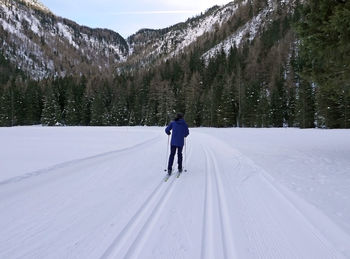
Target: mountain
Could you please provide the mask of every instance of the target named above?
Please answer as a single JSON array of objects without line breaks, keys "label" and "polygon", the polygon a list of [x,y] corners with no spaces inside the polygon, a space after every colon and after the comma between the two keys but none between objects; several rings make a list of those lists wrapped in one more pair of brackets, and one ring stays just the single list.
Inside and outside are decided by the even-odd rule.
[{"label": "mountain", "polygon": [[[205,60],[218,54],[222,49],[228,56],[230,49],[234,46],[239,47],[245,41],[252,42],[256,38],[261,36],[264,31],[268,30],[276,19],[278,19],[283,13],[288,16],[293,13],[297,5],[298,1],[292,0],[277,1],[275,0],[269,0],[265,6],[262,5],[258,7],[254,14],[243,22],[241,26],[231,32],[226,38],[204,53],[203,57]],[[252,8],[252,2],[254,1],[244,1],[246,7]],[[254,12],[251,8],[248,12]]]},{"label": "mountain", "polygon": [[157,30],[143,29],[131,36],[127,40],[131,50],[131,54],[128,60],[131,63],[140,66],[146,65],[152,63],[160,58],[167,59],[171,58],[185,51],[186,47],[197,41],[198,38],[207,33],[214,31],[228,20],[237,10],[241,4],[239,0],[235,2],[232,2],[222,7],[215,6],[207,10],[205,13],[189,19],[185,22],[179,23],[164,29]]},{"label": "mountain", "polygon": [[55,16],[52,12],[38,1],[34,0],[0,0],[0,34],[2,35],[0,45],[0,50],[4,56],[19,68],[28,73],[32,78],[37,79],[43,78],[49,76],[62,76],[78,74],[89,74],[102,72],[112,70],[116,63],[123,61],[128,57],[129,49],[127,42],[118,33],[105,29],[93,29],[83,26],[81,26],[70,20]]},{"label": "mountain", "polygon": [[313,1],[295,0],[236,0],[223,6],[214,6],[203,13],[184,22],[160,30],[142,29],[126,39],[122,38],[118,33],[105,29],[92,29],[57,16],[36,0],[0,0],[0,126],[35,124],[58,125],[166,125],[175,111],[183,111],[189,126],[231,127],[293,127],[310,128],[315,127],[348,128],[350,124],[349,55],[348,31],[350,2],[322,0],[322,6]]},{"label": "mountain", "polygon": [[[190,126],[265,126],[302,125],[295,118],[305,111],[296,111],[296,89],[298,85],[294,64],[296,60],[297,39],[291,27],[294,17],[294,13],[299,0],[265,0],[237,0],[222,6],[214,6],[205,12],[184,22],[159,30],[143,29],[124,40],[118,33],[104,29],[93,29],[79,25],[72,21],[56,16],[37,1],[14,1],[0,0],[0,31],[2,36],[0,46],[0,71],[12,71],[11,75],[1,75],[0,96],[4,105],[0,105],[0,125],[17,125],[41,123],[51,125],[165,125],[174,109],[184,111]],[[25,73],[32,79],[42,79],[53,76],[53,79],[39,80],[39,87],[25,79],[19,79]],[[308,124],[312,127],[315,120],[311,106]]]},{"label": "mountain", "polygon": [[133,35],[125,39],[115,32],[105,29],[92,29],[85,26],[81,26],[70,20],[55,16],[50,10],[37,0],[0,0],[0,30],[1,36],[0,50],[6,58],[33,78],[38,79],[50,76],[61,76],[81,74],[98,74],[102,72],[113,73],[116,67],[120,71],[136,69],[150,65],[158,64],[163,61],[177,56],[196,46],[202,46],[201,51],[204,59],[207,60],[223,48],[227,55],[230,47],[239,45],[246,40],[252,41],[267,28],[273,19],[273,14],[278,10],[293,11],[295,0],[286,0],[282,1],[270,0],[263,4],[258,1],[246,0],[237,0],[221,7],[215,6],[203,13],[184,22],[160,30],[142,29]]},{"label": "mountain", "polygon": [[[189,19],[185,22],[160,30],[142,29],[127,39],[131,50],[126,64],[130,63],[137,67],[146,65],[161,60],[166,60],[186,51],[192,45],[207,45],[202,49],[203,58],[207,61],[209,57],[216,56],[219,51],[223,48],[227,56],[231,47],[241,45],[247,41],[252,41],[270,27],[274,20],[278,17],[276,13],[284,13],[290,15],[294,12],[296,6],[299,1],[293,0],[286,0],[280,1],[272,0],[264,1],[242,0],[237,0],[220,7],[216,6],[209,9],[203,14]],[[211,37],[216,39],[214,41],[207,40]],[[125,62],[122,66],[125,66]]]}]

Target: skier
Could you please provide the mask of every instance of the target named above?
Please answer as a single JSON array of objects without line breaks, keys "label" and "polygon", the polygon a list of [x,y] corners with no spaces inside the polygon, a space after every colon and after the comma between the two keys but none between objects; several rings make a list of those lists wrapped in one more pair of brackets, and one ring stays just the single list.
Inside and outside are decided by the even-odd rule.
[{"label": "skier", "polygon": [[183,114],[179,112],[176,116],[174,121],[170,122],[170,123],[165,130],[166,134],[170,135],[172,130],[171,145],[171,152],[169,157],[168,166],[168,175],[170,176],[172,172],[172,168],[176,151],[177,149],[178,159],[178,169],[180,174],[183,171],[182,162],[183,159],[182,152],[184,144],[184,138],[188,136],[189,135],[189,131],[188,126],[183,118]]}]

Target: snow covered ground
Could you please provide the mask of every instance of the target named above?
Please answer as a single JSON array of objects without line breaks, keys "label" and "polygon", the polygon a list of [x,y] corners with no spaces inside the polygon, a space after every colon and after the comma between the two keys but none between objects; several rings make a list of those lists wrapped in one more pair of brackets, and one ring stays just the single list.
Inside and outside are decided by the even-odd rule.
[{"label": "snow covered ground", "polygon": [[163,128],[151,127],[17,127],[13,128],[0,128],[0,258],[308,258],[350,258],[350,130],[252,129],[214,129],[206,128],[190,129],[185,156],[187,171],[178,178],[171,177],[167,183],[163,181],[166,153],[167,138]]}]

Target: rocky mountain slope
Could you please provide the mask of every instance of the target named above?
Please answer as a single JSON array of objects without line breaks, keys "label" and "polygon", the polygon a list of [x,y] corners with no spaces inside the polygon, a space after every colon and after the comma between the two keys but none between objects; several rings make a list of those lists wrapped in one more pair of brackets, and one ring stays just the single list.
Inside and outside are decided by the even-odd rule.
[{"label": "rocky mountain slope", "polygon": [[69,74],[90,73],[109,70],[113,67],[115,63],[125,60],[127,58],[129,51],[127,43],[118,33],[105,29],[93,29],[79,25],[74,22],[54,15],[47,8],[37,1],[21,0],[0,0],[0,50],[4,56],[21,69],[30,74],[31,77],[38,79],[48,76],[64,76]]},{"label": "rocky mountain slope", "polygon": [[[253,41],[257,37],[261,35],[263,31],[270,27],[274,20],[274,14],[282,11],[289,13],[293,13],[297,3],[297,1],[286,0],[280,1],[268,0],[266,6],[258,9],[256,14],[251,17],[241,26],[235,30],[230,34],[224,40],[217,44],[213,47],[203,54],[203,56],[206,60],[211,57],[214,56],[222,50],[228,55],[231,47],[236,45],[238,48],[243,41]],[[251,1],[245,1],[245,5],[251,4]]]},{"label": "rocky mountain slope", "polygon": [[[251,0],[237,0],[220,7],[215,5],[204,13],[179,24],[160,30],[143,29],[131,36],[127,39],[131,52],[128,62],[134,65],[143,66],[158,60],[161,56],[163,60],[168,59],[186,51],[186,48],[192,45],[206,45],[204,49],[203,58],[207,61],[209,58],[214,56],[223,48],[227,55],[231,47],[240,45],[244,42],[253,40],[257,37],[270,26],[274,19],[274,14],[282,10],[285,12],[292,13],[298,1],[292,0],[282,0],[284,1],[269,0],[264,4]],[[209,37],[216,38],[216,41],[208,41]],[[219,31],[226,31],[223,33]]]},{"label": "rocky mountain slope", "polygon": [[273,14],[281,10],[292,12],[295,4],[296,0],[285,0],[281,1],[269,0],[264,4],[251,0],[237,0],[221,7],[215,6],[203,13],[184,22],[161,30],[143,29],[126,39],[122,38],[118,33],[105,29],[93,29],[79,25],[72,21],[56,16],[47,8],[37,0],[0,0],[0,52],[19,68],[28,73],[32,78],[39,79],[49,76],[63,76],[73,74],[81,74],[112,73],[116,70],[135,69],[166,60],[197,46],[201,46],[201,54],[205,60],[217,54],[222,48],[227,55],[229,50],[232,46],[239,46],[242,42],[251,41],[258,36],[273,22]]},{"label": "rocky mountain slope", "polygon": [[207,33],[213,32],[223,25],[239,8],[242,4],[241,1],[235,1],[221,7],[215,6],[207,10],[205,13],[189,19],[185,22],[177,24],[167,28],[159,30],[142,29],[127,39],[128,42],[132,51],[129,59],[134,65],[136,60],[139,65],[144,65],[154,61],[161,57],[167,59],[173,57],[182,52],[190,45],[198,40],[198,38]]}]

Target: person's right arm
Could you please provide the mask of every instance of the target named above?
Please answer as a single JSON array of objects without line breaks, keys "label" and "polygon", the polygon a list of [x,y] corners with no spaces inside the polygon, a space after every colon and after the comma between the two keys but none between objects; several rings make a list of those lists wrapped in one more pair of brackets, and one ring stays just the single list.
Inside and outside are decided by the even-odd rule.
[{"label": "person's right arm", "polygon": [[166,134],[168,135],[172,134],[170,132],[172,128],[172,123],[170,123],[165,130]]}]

